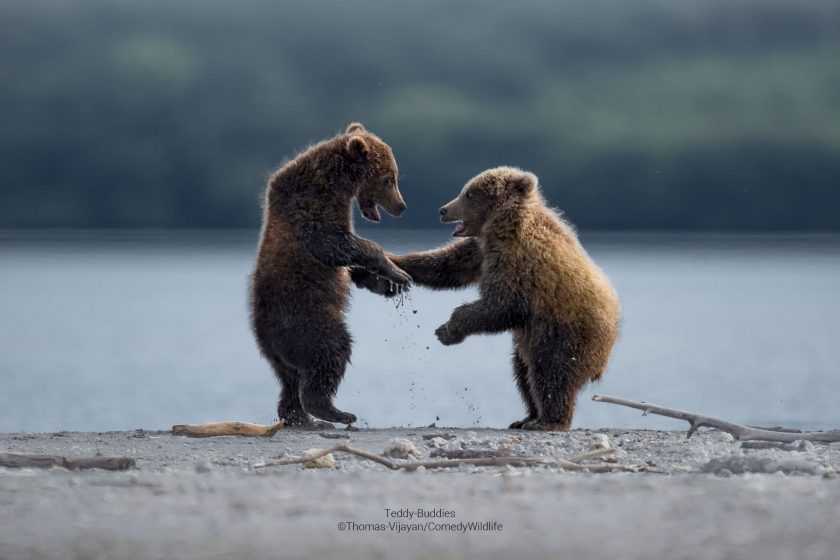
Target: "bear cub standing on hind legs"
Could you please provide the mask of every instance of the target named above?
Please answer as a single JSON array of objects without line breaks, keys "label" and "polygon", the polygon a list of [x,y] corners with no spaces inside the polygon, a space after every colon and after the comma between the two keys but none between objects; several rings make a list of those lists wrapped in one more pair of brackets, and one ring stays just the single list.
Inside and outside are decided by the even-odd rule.
[{"label": "bear cub standing on hind legs", "polygon": [[[527,408],[527,416],[509,427],[530,430],[568,430],[571,425],[577,393],[587,382],[599,379],[604,371],[618,333],[620,309],[618,296],[607,278],[582,247],[571,225],[547,207],[539,191],[537,176],[508,166],[484,171],[468,182],[458,197],[440,210],[442,222],[458,222],[452,235],[465,238],[437,250],[391,257],[396,264],[411,275],[415,283],[437,289],[452,289],[478,283],[480,300],[457,307],[447,322],[435,331],[443,345],[458,344],[471,334],[513,331],[514,347],[513,366],[516,383]],[[378,288],[373,278],[361,276],[353,280],[372,290]],[[379,282],[379,291],[388,295],[383,283]]]},{"label": "bear cub standing on hind legs", "polygon": [[278,414],[289,426],[312,426],[311,416],[327,421],[351,424],[357,419],[354,415],[337,409],[332,402],[350,357],[351,339],[343,319],[351,275],[366,274],[386,285],[390,294],[409,288],[410,277],[391,262],[377,244],[354,235],[351,202],[356,200],[364,217],[375,222],[380,221],[379,204],[391,215],[400,216],[406,207],[397,186],[397,166],[390,147],[358,123],[352,123],[345,132],[311,147],[273,173],[266,188],[263,224],[256,263],[251,280],[251,321],[260,350],[272,366],[281,386]]}]

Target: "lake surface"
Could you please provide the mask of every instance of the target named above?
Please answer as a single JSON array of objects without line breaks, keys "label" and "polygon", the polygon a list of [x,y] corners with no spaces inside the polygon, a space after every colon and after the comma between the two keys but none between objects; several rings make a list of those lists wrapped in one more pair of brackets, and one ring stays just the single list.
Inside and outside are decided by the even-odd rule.
[{"label": "lake surface", "polygon": [[[258,233],[6,233],[0,233],[0,431],[166,429],[173,424],[229,420],[272,422],[279,388],[257,350],[248,325],[247,284]],[[623,302],[623,332],[604,380],[580,394],[574,427],[686,428],[685,423],[588,400],[596,392],[705,413],[745,423],[810,427],[840,426],[840,237],[693,236],[600,234],[582,236],[586,247],[615,283]],[[475,291],[441,293],[415,288],[402,306],[355,289],[348,321],[355,340],[352,362],[338,394],[337,405],[360,416],[359,426],[503,426],[525,415],[511,376],[509,334],[471,337],[459,346],[442,347],[432,333],[458,304],[475,298]],[[396,253],[429,248],[448,241],[448,229],[425,232],[370,230],[362,232]]]}]

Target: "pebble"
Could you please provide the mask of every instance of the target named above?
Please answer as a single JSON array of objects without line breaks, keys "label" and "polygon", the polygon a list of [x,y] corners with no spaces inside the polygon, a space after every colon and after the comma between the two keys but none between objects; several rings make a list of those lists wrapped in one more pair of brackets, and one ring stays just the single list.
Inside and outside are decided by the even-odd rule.
[{"label": "pebble", "polygon": [[401,459],[418,459],[422,458],[422,454],[412,442],[405,438],[392,438],[386,445],[384,452],[384,456]]},{"label": "pebble", "polygon": [[[310,460],[302,464],[304,468],[331,468],[335,466],[335,459],[331,453]],[[310,449],[301,454],[304,459],[315,455],[322,450],[317,449]]]},{"label": "pebble", "polygon": [[594,434],[592,437],[591,444],[592,448],[597,449],[609,449],[612,447],[611,444],[610,439],[607,435],[603,434]]},{"label": "pebble", "polygon": [[447,441],[443,438],[439,437],[435,437],[427,441],[426,445],[427,447],[436,448],[446,445]]}]

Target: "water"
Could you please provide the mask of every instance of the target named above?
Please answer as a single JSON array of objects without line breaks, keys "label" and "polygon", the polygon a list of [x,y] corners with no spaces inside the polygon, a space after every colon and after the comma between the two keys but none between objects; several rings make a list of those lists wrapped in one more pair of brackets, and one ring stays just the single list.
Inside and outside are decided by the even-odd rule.
[{"label": "water", "polygon": [[[247,282],[256,243],[256,232],[213,234],[163,232],[152,234],[1,234],[0,239],[0,431],[164,429],[173,424],[227,420],[272,422],[279,388],[251,338],[247,317]],[[672,406],[749,423],[811,427],[840,426],[840,322],[840,237],[651,236],[619,234],[584,236],[586,246],[612,279],[623,299],[623,332],[604,380],[580,395],[575,427],[685,428],[684,423],[659,417],[641,417],[637,411],[588,400],[596,392]],[[417,288],[401,307],[365,292],[354,291],[349,321],[355,341],[353,360],[338,394],[337,405],[358,415],[362,426],[504,426],[525,414],[510,374],[510,335],[476,336],[454,347],[441,347],[432,334],[456,305],[474,298],[475,291],[440,293]],[[380,229],[364,232],[395,252],[429,248],[446,241],[447,232],[393,232]]]}]

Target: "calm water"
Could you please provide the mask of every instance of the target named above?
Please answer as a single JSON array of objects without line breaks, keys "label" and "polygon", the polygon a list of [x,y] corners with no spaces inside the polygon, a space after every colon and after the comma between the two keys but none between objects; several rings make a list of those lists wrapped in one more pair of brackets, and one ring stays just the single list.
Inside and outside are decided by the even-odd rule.
[{"label": "calm water", "polygon": [[[271,422],[279,389],[252,341],[247,318],[247,279],[254,255],[256,232],[225,234],[19,234],[0,234],[0,431],[108,430],[168,427],[175,423],[235,420]],[[641,417],[637,411],[588,401],[597,392],[698,411],[744,422],[804,426],[840,426],[840,281],[840,237],[721,237],[616,235],[583,236],[588,249],[616,284],[624,305],[623,333],[604,381],[580,395],[576,427],[684,427],[684,423],[656,417]],[[356,290],[349,319],[355,342],[353,360],[338,394],[337,406],[357,414],[363,426],[504,426],[524,413],[510,375],[510,335],[473,337],[449,349],[438,344],[432,333],[457,304],[474,298],[475,292],[435,293],[417,288],[402,306]],[[364,232],[396,252],[432,247],[447,240],[448,232],[393,232],[382,230]]]}]

